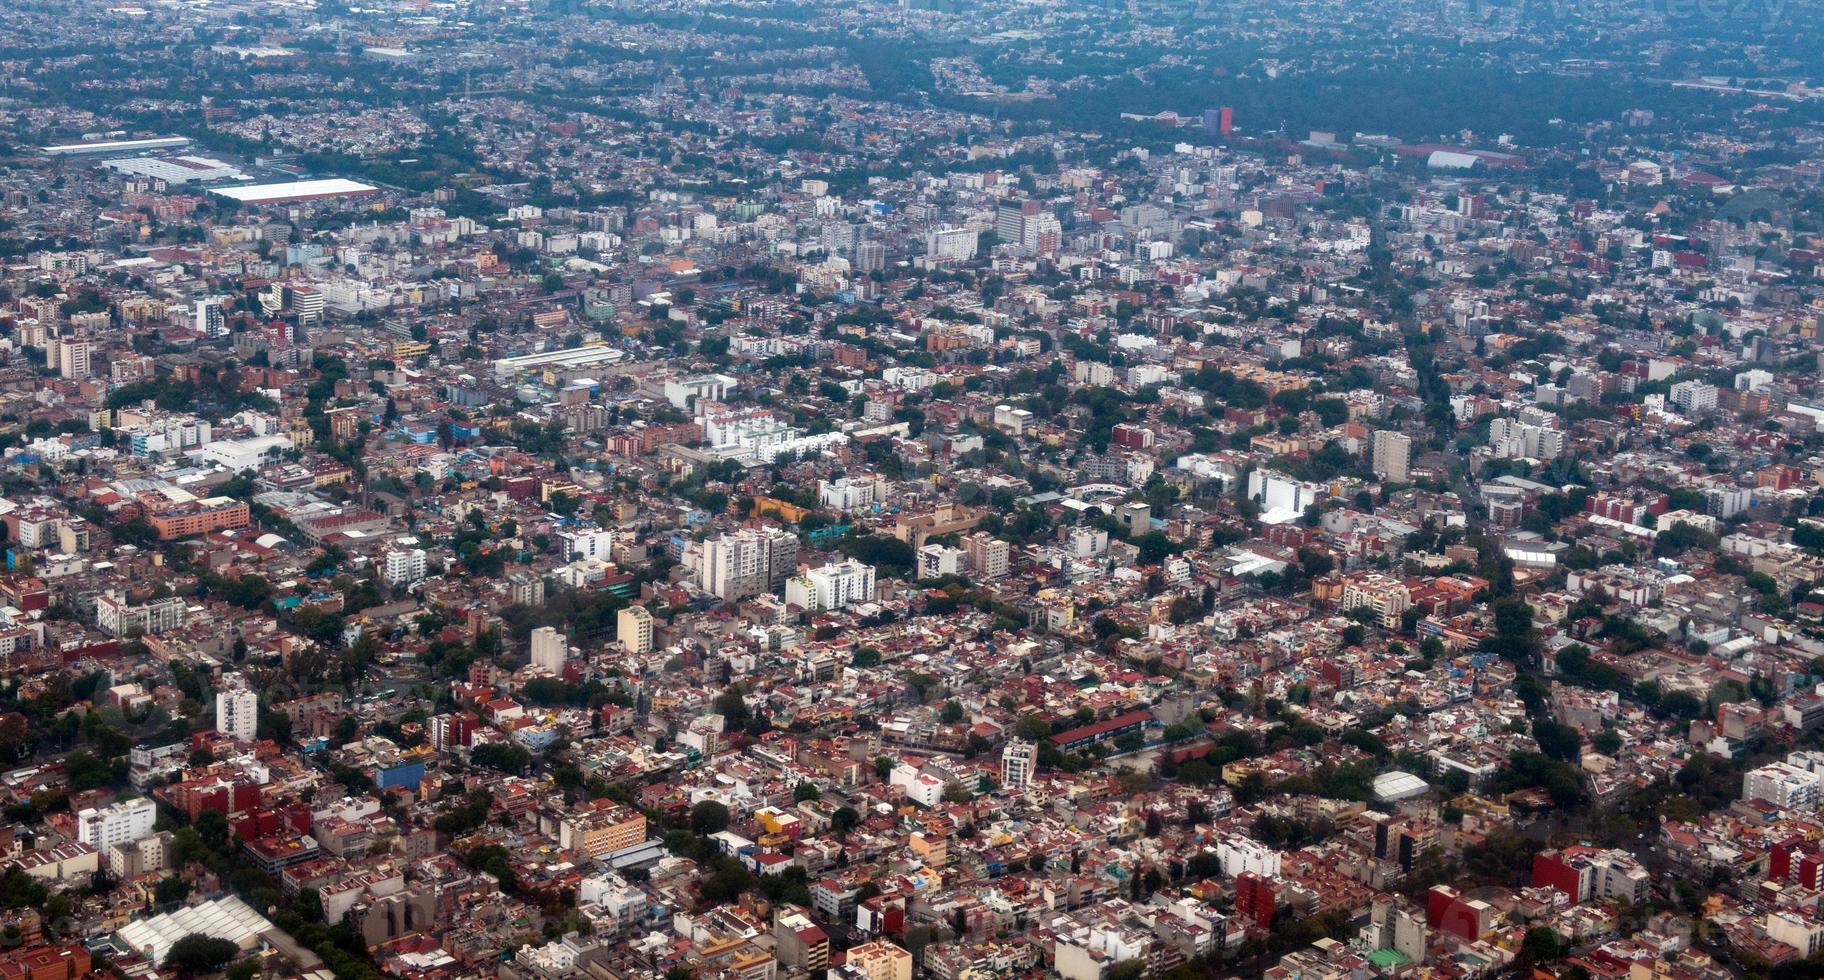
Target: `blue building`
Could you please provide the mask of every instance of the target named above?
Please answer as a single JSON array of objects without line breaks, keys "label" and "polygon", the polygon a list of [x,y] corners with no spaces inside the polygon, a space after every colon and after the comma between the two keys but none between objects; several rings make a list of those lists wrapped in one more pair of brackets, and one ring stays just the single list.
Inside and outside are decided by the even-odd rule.
[{"label": "blue building", "polygon": [[416,792],[425,775],[425,764],[420,760],[387,767],[377,767],[374,776],[374,782],[377,789],[384,790],[394,788],[402,788]]}]

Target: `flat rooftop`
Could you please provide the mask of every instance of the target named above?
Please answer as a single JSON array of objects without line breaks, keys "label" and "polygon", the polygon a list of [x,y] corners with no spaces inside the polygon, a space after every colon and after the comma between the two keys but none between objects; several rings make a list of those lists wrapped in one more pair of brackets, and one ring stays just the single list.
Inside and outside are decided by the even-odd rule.
[{"label": "flat rooftop", "polygon": [[137,152],[146,150],[175,148],[190,145],[191,139],[179,135],[153,138],[129,140],[95,141],[50,145],[41,148],[42,153],[52,156]]},{"label": "flat rooftop", "polygon": [[212,193],[247,204],[287,203],[330,198],[360,196],[377,193],[377,187],[342,178],[321,179],[241,186],[215,189]]}]

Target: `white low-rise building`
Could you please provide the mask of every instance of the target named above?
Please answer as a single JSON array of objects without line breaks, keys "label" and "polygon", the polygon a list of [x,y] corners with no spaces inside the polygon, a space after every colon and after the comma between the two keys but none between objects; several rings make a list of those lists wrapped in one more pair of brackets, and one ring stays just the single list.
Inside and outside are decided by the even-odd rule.
[{"label": "white low-rise building", "polygon": [[875,589],[875,568],[850,559],[809,570],[802,575],[787,580],[785,587],[785,602],[811,612],[842,608],[855,604],[873,601]]},{"label": "white low-rise building", "polygon": [[103,852],[118,845],[140,840],[153,835],[157,812],[156,804],[150,798],[140,798],[97,808],[86,808],[78,812],[76,821],[79,841]]}]

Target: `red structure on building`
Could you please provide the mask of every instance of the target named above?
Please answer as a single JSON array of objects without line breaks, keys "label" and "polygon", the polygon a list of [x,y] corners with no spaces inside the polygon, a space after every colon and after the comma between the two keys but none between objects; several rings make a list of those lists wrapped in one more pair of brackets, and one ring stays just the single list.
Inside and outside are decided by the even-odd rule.
[{"label": "red structure on building", "polygon": [[1484,902],[1467,900],[1449,886],[1437,885],[1430,890],[1427,897],[1427,923],[1430,928],[1454,935],[1466,941],[1476,941],[1489,927],[1489,915],[1493,908]]},{"label": "red structure on building", "polygon": [[233,834],[245,841],[288,833],[301,834],[309,833],[311,828],[311,810],[301,802],[295,802],[280,808],[262,808],[240,815],[229,822]]},{"label": "red structure on building", "polygon": [[42,945],[0,953],[0,980],[77,980],[89,974],[92,966],[90,953],[80,944],[63,945]]},{"label": "red structure on building", "polygon": [[1273,880],[1245,870],[1236,880],[1236,894],[1235,907],[1237,914],[1264,929],[1270,928],[1277,908],[1278,888]]},{"label": "red structure on building", "polygon": [[1563,894],[1573,903],[1584,901],[1588,894],[1584,883],[1585,873],[1564,858],[1560,852],[1547,851],[1536,854],[1533,862],[1532,883],[1535,887],[1550,886]]},{"label": "red structure on building", "polygon": [[1151,428],[1123,423],[1114,426],[1111,432],[1110,443],[1123,448],[1135,450],[1149,449],[1155,445],[1157,436]]},{"label": "red structure on building", "polygon": [[173,784],[154,790],[154,795],[185,814],[187,820],[193,822],[205,811],[211,810],[227,815],[245,812],[259,806],[261,799],[260,785],[247,781],[233,781],[220,777],[207,777]]},{"label": "red structure on building", "polygon": [[1817,889],[1824,886],[1824,854],[1820,850],[1820,845],[1801,836],[1795,835],[1775,844],[1769,851],[1767,880],[1779,883],[1795,882],[1806,888]]}]

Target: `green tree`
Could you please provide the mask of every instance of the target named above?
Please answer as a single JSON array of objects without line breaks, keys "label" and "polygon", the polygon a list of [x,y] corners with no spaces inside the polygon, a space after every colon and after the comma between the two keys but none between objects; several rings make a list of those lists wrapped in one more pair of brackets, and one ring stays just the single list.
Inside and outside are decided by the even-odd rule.
[{"label": "green tree", "polygon": [[1580,736],[1575,728],[1544,718],[1535,718],[1532,725],[1532,733],[1543,754],[1550,758],[1569,762],[1577,759],[1580,753]]},{"label": "green tree", "polygon": [[189,975],[202,975],[218,971],[239,953],[239,946],[231,941],[196,933],[179,938],[169,949],[163,965]]},{"label": "green tree", "polygon": [[1105,980],[1139,980],[1146,972],[1146,961],[1135,959],[1130,959],[1118,962],[1109,967],[1104,974]]},{"label": "green tree", "polygon": [[1528,929],[1524,935],[1519,959],[1527,965],[1554,962],[1568,952],[1569,944],[1559,933],[1549,927],[1540,926]]},{"label": "green tree", "polygon": [[725,830],[730,823],[730,814],[727,806],[712,800],[706,800],[693,805],[691,812],[691,827],[697,834],[706,836]]},{"label": "green tree", "polygon": [[1040,741],[1049,739],[1052,732],[1050,724],[1036,714],[1022,715],[1015,723],[1013,733],[1016,737],[1029,741]]},{"label": "green tree", "polygon": [[737,898],[754,883],[752,874],[738,862],[724,858],[712,874],[702,881],[698,891],[707,902],[718,903]]},{"label": "green tree", "polygon": [[486,743],[471,750],[471,761],[476,765],[515,775],[526,773],[533,761],[531,753],[523,747],[507,743]]},{"label": "green tree", "polygon": [[715,699],[714,706],[717,713],[724,716],[728,728],[744,728],[750,719],[750,712],[740,688],[736,686],[731,686]]},{"label": "green tree", "polygon": [[189,882],[174,875],[168,875],[156,883],[154,890],[154,900],[157,905],[163,906],[174,905],[186,900],[192,888]]}]

